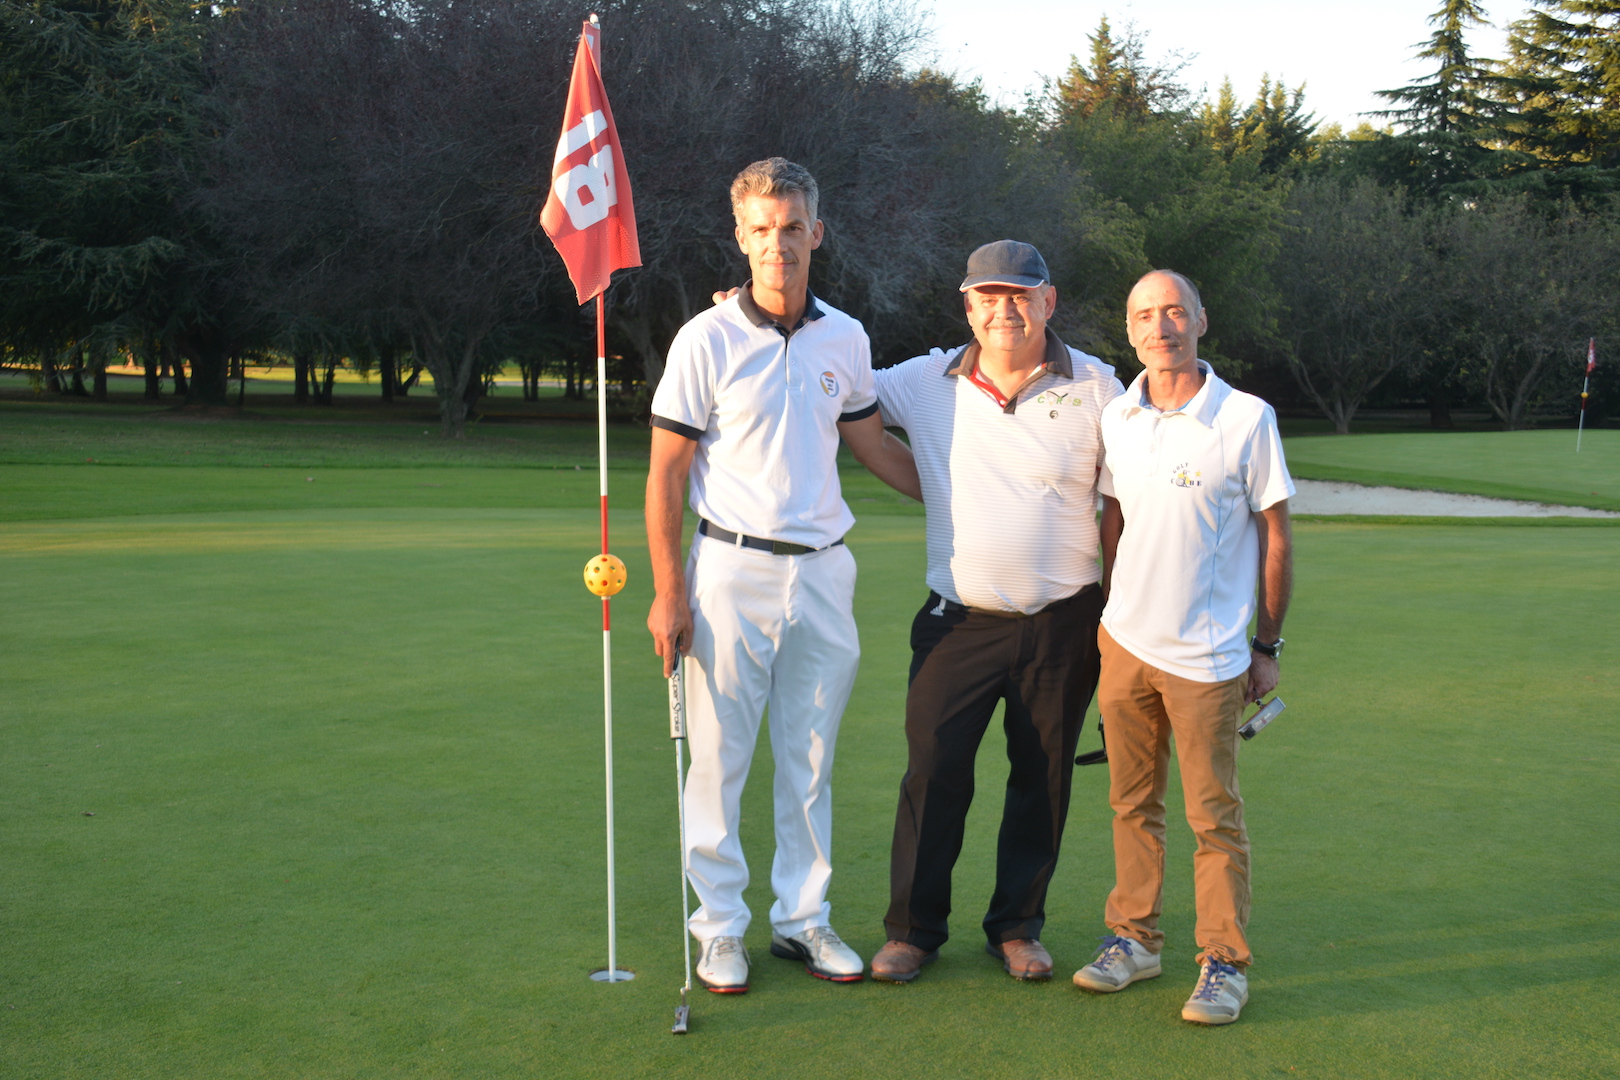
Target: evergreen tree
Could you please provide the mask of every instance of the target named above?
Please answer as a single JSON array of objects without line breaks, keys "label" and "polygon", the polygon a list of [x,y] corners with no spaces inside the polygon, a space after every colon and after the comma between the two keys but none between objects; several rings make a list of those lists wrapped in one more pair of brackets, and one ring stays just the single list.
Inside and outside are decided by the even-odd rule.
[{"label": "evergreen tree", "polygon": [[1435,197],[1473,185],[1500,172],[1505,163],[1493,150],[1501,123],[1500,80],[1490,72],[1491,61],[1475,58],[1467,49],[1466,32],[1471,28],[1489,25],[1477,0],[1445,0],[1429,20],[1436,30],[1420,47],[1417,56],[1434,64],[1432,75],[1396,89],[1377,91],[1396,107],[1375,114],[1393,121],[1398,129],[1351,148],[1352,170],[1388,183],[1400,184],[1419,196]]},{"label": "evergreen tree", "polygon": [[1543,164],[1581,169],[1584,178],[1611,187],[1616,177],[1608,171],[1620,169],[1620,0],[1531,0],[1539,9],[1512,25],[1509,40],[1510,57],[1503,72],[1509,99],[1518,113],[1508,135],[1511,143]]},{"label": "evergreen tree", "polygon": [[114,345],[164,337],[208,377],[192,379],[192,395],[223,403],[225,347],[206,315],[191,272],[199,263],[197,224],[187,213],[185,172],[203,131],[198,105],[203,83],[200,58],[203,35],[214,14],[179,0],[0,0],[0,335],[43,356],[67,350],[97,366]]},{"label": "evergreen tree", "polygon": [[1376,92],[1399,107],[1377,113],[1410,131],[1477,134],[1495,107],[1486,91],[1490,80],[1485,63],[1469,55],[1464,37],[1468,28],[1488,26],[1482,5],[1475,0],[1446,0],[1428,21],[1437,28],[1416,55],[1437,65],[1433,75],[1425,80],[1417,80],[1401,88]]},{"label": "evergreen tree", "polygon": [[1116,38],[1107,17],[1103,16],[1095,33],[1087,35],[1092,47],[1089,67],[1073,56],[1067,73],[1057,86],[1055,96],[1060,116],[1090,116],[1103,109],[1119,117],[1143,120],[1153,113],[1176,108],[1185,102],[1187,91],[1175,81],[1183,65],[1158,66],[1147,63],[1143,38],[1128,26],[1123,37]]},{"label": "evergreen tree", "polygon": [[[1222,372],[1232,376],[1244,370],[1243,359],[1270,335],[1274,297],[1269,272],[1282,225],[1284,186],[1262,169],[1260,153],[1223,153],[1222,131],[1235,141],[1251,113],[1237,118],[1235,99],[1198,112],[1189,107],[1187,90],[1176,81],[1180,63],[1154,64],[1147,59],[1142,37],[1131,29],[1116,37],[1105,18],[1093,36],[1090,64],[1074,60],[1065,79],[1052,89],[1045,138],[1099,195],[1128,209],[1128,217],[1113,224],[1134,243],[1137,252],[1112,298],[1116,306],[1137,274],[1154,266],[1175,268],[1197,281],[1211,310],[1220,312],[1217,327],[1201,346],[1206,356],[1223,363]],[[1107,338],[1088,343],[1111,362],[1130,370],[1136,362],[1116,322]],[[1090,267],[1079,282],[1058,281],[1066,296],[1082,289]],[[1259,132],[1267,118],[1254,111],[1253,132]]]}]

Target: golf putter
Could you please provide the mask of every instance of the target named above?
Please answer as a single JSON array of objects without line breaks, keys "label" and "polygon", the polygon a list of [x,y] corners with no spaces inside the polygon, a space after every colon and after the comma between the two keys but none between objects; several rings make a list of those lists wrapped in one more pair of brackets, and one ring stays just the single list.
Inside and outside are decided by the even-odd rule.
[{"label": "golf putter", "polygon": [[1106,737],[1102,719],[1099,715],[1098,732],[1103,744],[1100,749],[1078,755],[1074,760],[1075,765],[1080,766],[1092,765],[1107,762]]},{"label": "golf putter", "polygon": [[1273,721],[1285,708],[1284,702],[1278,697],[1274,697],[1270,702],[1265,704],[1238,729],[1239,733],[1244,740],[1251,739]]},{"label": "golf putter", "polygon": [[688,996],[692,981],[691,938],[688,928],[689,915],[686,837],[684,811],[684,757],[683,746],[687,736],[684,669],[684,658],[679,654],[678,641],[674,671],[669,680],[670,737],[675,746],[680,852],[681,856],[682,902],[683,917],[680,926],[685,952],[685,981],[680,990],[680,1003],[676,1008],[672,1034],[687,1034],[689,1030],[689,1011]]}]

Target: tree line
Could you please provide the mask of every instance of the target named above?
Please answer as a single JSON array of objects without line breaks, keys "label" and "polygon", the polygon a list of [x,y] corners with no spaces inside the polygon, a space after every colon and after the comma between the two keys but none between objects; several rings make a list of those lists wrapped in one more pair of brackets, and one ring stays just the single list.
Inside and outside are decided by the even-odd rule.
[{"label": "tree line", "polygon": [[[1228,84],[1206,98],[1185,87],[1177,58],[1151,58],[1144,33],[1102,20],[1066,71],[1017,108],[991,103],[980,85],[916,63],[928,39],[914,8],[897,0],[612,0],[602,3],[607,81],[631,174],[645,266],[619,275],[608,297],[612,389],[633,409],[656,383],[674,330],[747,271],[732,237],[726,184],[744,163],[777,153],[806,164],[820,179],[827,232],[812,287],[867,323],[880,365],[968,337],[954,286],[967,251],[990,238],[1027,237],[1046,253],[1062,298],[1056,329],[1074,344],[1133,371],[1119,311],[1131,281],[1150,267],[1173,266],[1199,282],[1212,318],[1207,357],[1277,402],[1313,406],[1344,432],[1365,405],[1423,400],[1442,427],[1455,406],[1486,406],[1510,429],[1544,409],[1569,411],[1587,337],[1612,337],[1620,262],[1620,1],[1533,0],[1499,61],[1474,57],[1465,38],[1484,18],[1475,0],[1445,0],[1420,51],[1433,75],[1385,93],[1390,109],[1350,133],[1317,123],[1300,88],[1267,79],[1246,102]],[[520,366],[527,394],[549,373],[584,395],[592,337],[559,260],[537,228],[581,14],[558,0],[254,0],[228,7],[167,0],[0,0],[0,361],[32,370],[43,392],[104,394],[106,365],[123,356],[145,364],[149,397],[167,372],[191,404],[226,405],[229,378],[250,361],[291,364],[299,397],[328,401],[338,366],[375,374],[384,397],[407,393],[425,372],[436,391],[445,435],[459,435],[494,369]]]}]

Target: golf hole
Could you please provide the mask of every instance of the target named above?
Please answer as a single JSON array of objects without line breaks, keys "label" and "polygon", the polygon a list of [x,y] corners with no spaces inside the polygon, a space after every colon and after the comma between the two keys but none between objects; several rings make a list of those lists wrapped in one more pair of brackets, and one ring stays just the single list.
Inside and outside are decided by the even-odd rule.
[{"label": "golf hole", "polygon": [[628,982],[635,978],[635,972],[622,969],[611,971],[607,969],[598,969],[590,973],[590,980],[600,982]]}]

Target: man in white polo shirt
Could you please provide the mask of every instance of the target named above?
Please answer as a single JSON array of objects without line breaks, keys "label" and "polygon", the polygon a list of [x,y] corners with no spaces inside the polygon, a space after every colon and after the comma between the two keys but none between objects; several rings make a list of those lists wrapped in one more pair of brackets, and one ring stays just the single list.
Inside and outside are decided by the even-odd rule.
[{"label": "man in white polo shirt", "polygon": [[1075,746],[1097,679],[1096,627],[1103,604],[1095,484],[1103,453],[1099,425],[1102,408],[1122,390],[1110,366],[1065,344],[1046,326],[1058,302],[1045,262],[1035,247],[1007,239],[974,251],[961,287],[974,341],[949,351],[938,350],[875,373],[884,422],[907,431],[921,476],[926,512],[929,596],[914,620],[906,722],[909,764],[901,785],[891,858],[891,902],[885,919],[888,941],[872,963],[873,978],[902,982],[913,980],[948,938],[952,876],[974,787],[975,754],[998,704],[1003,703],[1009,770],[999,839],[995,889],[983,921],[988,949],[1016,979],[1049,979],[1053,962],[1040,942],[1046,893],[1057,859],[1069,801]]},{"label": "man in white polo shirt", "polygon": [[[1196,353],[1208,322],[1194,284],[1176,272],[1155,270],[1138,281],[1127,302],[1127,334],[1146,370],[1102,415],[1106,459],[1100,490],[1115,497],[1124,522],[1099,638],[1103,662],[1098,701],[1106,730],[1117,879],[1106,905],[1107,936],[1096,960],[1075,974],[1078,986],[1109,993],[1161,973],[1159,920],[1164,872],[1165,803],[1171,735],[1175,738],[1188,822],[1197,840],[1194,862],[1200,977],[1181,1016],[1206,1025],[1234,1022],[1248,998],[1250,861],[1237,769],[1241,712],[1277,686],[1282,624],[1293,587],[1288,500],[1295,491],[1286,469],[1275,413],[1264,401],[1231,388]],[[1258,611],[1257,632],[1251,639],[1247,626]]]},{"label": "man in white polo shirt", "polygon": [[[752,164],[736,177],[731,192],[738,243],[749,259],[753,279],[735,297],[693,318],[675,336],[655,397],[646,517],[656,596],[647,621],[667,677],[683,652],[688,654],[689,772],[684,797],[690,878],[700,902],[688,929],[703,944],[697,973],[711,991],[736,994],[749,988],[749,961],[742,939],[751,919],[742,895],[750,877],[738,838],[740,800],[762,717],[768,706],[773,755],[776,853],[772,869],[772,954],[803,962],[810,974],[840,983],[862,979],[863,962],[829,926],[832,767],[839,722],[856,674],[860,650],[851,608],[857,568],[843,537],[855,521],[842,498],[835,459],[840,435],[864,465],[906,494],[921,498],[910,450],[883,430],[873,390],[869,343],[860,323],[814,297],[807,288],[811,253],[822,241],[816,182],[802,166],[775,157]],[[684,494],[690,481],[690,507],[702,518],[683,570],[680,549]]]}]

